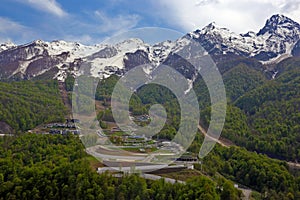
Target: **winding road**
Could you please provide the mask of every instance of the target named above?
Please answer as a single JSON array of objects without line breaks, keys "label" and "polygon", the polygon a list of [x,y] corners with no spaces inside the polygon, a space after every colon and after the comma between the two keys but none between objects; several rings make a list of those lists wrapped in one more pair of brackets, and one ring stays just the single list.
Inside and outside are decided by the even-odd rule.
[{"label": "winding road", "polygon": [[[207,137],[211,140],[214,141],[224,147],[228,148],[232,146],[236,146],[237,145],[230,144],[227,142],[221,140],[219,139],[221,138],[217,139],[207,134],[206,130],[200,125],[198,125],[198,128],[203,135]],[[244,200],[248,200],[250,198],[251,194],[252,191],[249,189],[243,189],[239,188],[243,193],[245,197],[244,196]],[[287,163],[289,167],[294,168],[300,169],[300,163],[290,162],[285,162]]]},{"label": "winding road", "polygon": [[[199,125],[198,124],[198,128],[203,135],[207,137],[213,141],[214,141],[224,147],[228,148],[232,146],[236,146],[237,145],[230,144],[227,142],[220,140],[220,138],[218,139],[215,138],[207,134],[207,133],[203,127]],[[286,162],[289,166],[289,167],[293,168],[297,168],[300,169],[300,163],[292,162]]]},{"label": "winding road", "polygon": [[219,138],[217,139],[213,137],[208,134],[207,133],[203,127],[199,125],[198,124],[198,128],[202,134],[206,137],[207,137],[211,140],[214,141],[224,147],[230,148],[229,147],[232,145],[225,143],[226,142],[220,140]]},{"label": "winding road", "polygon": [[[214,141],[224,147],[229,148],[229,147],[233,145],[231,145],[222,141],[219,139],[217,139],[207,134],[207,133],[203,127],[199,125],[198,124],[198,128],[202,134],[206,137],[208,137],[210,140]],[[237,189],[241,190],[244,196],[242,199],[243,200],[249,200],[252,192],[252,190],[248,189],[239,188]]]}]

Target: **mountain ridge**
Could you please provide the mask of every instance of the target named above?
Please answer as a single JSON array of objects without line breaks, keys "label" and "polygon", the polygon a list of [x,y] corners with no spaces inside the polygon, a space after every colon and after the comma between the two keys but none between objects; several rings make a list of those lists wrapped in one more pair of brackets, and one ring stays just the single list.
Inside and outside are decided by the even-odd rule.
[{"label": "mountain ridge", "polygon": [[200,30],[193,31],[174,41],[165,41],[152,45],[146,43],[139,39],[129,39],[113,45],[106,44],[84,45],[77,42],[68,42],[61,40],[49,42],[38,40],[22,45],[15,45],[12,43],[8,43],[0,45],[0,79],[31,79],[38,76],[55,71],[57,73],[51,75],[55,80],[64,81],[67,75],[77,76],[83,73],[87,73],[95,77],[106,78],[113,74],[123,74],[130,69],[135,66],[143,64],[150,64],[150,67],[146,70],[148,73],[156,66],[165,62],[170,62],[170,56],[176,53],[190,44],[189,40],[193,40],[200,43],[204,48],[213,58],[217,64],[220,60],[216,59],[217,56],[229,57],[236,56],[255,59],[264,64],[276,63],[288,57],[299,55],[300,31],[300,24],[285,16],[277,14],[270,17],[266,22],[264,26],[258,33],[250,32],[243,34],[237,34],[226,28],[220,27],[214,23],[211,23]]},{"label": "mountain ridge", "polygon": [[243,34],[237,34],[226,28],[219,27],[213,23],[208,25],[202,29],[189,33],[189,36],[199,41],[209,53],[220,55],[230,53],[247,57],[254,58],[264,63],[272,62],[284,54],[290,55],[293,47],[299,40],[300,30],[300,25],[289,18],[282,15],[274,15],[269,19],[268,19],[265,25],[258,33],[250,32]]}]

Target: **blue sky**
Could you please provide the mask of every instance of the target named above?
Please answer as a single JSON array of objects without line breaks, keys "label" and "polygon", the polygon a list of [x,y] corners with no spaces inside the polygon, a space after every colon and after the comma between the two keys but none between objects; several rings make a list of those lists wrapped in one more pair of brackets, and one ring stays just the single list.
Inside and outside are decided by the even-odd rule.
[{"label": "blue sky", "polygon": [[0,6],[0,43],[11,41],[18,44],[29,42],[36,39],[40,39],[48,41],[60,39],[70,41],[77,41],[86,44],[92,44],[99,43],[104,39],[114,34],[131,29],[145,27],[156,27],[169,28],[184,33],[203,28],[206,25],[214,21],[220,26],[227,27],[231,30],[238,33],[243,33],[251,30],[257,32],[264,24],[266,19],[273,14],[278,13],[286,15],[299,22],[300,20],[300,0],[242,0],[238,1],[232,0],[140,0],[89,0],[85,1],[79,0],[2,0]]}]

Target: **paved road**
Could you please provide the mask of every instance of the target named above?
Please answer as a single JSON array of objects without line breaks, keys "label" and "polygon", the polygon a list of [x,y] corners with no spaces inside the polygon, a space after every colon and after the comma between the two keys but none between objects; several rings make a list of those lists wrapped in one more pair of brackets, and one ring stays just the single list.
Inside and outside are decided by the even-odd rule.
[{"label": "paved road", "polygon": [[[229,148],[231,146],[233,145],[230,145],[218,139],[214,138],[207,134],[207,133],[204,128],[199,125],[198,124],[198,128],[203,135],[207,137],[213,141],[214,141],[224,147]],[[250,197],[252,190],[248,189],[237,188],[240,190],[241,190],[244,196],[243,200],[249,200],[250,198]]]},{"label": "paved road", "polygon": [[[139,173],[140,177],[151,180],[157,180],[164,179],[165,181],[166,182],[174,184],[174,183],[178,183],[185,184],[185,182],[183,181],[173,179],[160,176],[156,175],[148,174],[140,174]],[[113,174],[113,176],[119,178],[123,176],[123,174]]]},{"label": "paved road", "polygon": [[103,173],[107,171],[115,172],[118,171],[128,172],[128,173],[132,172],[132,170],[139,172],[147,172],[154,171],[167,167],[167,165],[145,165],[143,166],[137,166],[131,167],[133,166],[123,167],[99,167],[97,171],[99,173]]},{"label": "paved road", "polygon": [[[235,146],[230,144],[229,144],[223,141],[222,141],[219,139],[214,138],[209,135],[208,136],[204,128],[199,125],[198,124],[198,128],[203,135],[206,136],[213,141],[214,141],[221,145],[221,146],[229,148],[231,146]],[[291,168],[295,168],[300,169],[300,163],[291,162],[287,162],[287,163]]]},{"label": "paved road", "polygon": [[174,183],[178,183],[185,184],[185,182],[183,181],[177,180],[170,178],[162,177],[157,175],[149,174],[141,174],[140,176],[146,179],[155,180],[164,179],[166,182],[174,184]]},{"label": "paved road", "polygon": [[[143,173],[139,175],[141,176],[140,177],[151,180],[157,180],[164,179],[166,183],[167,182],[173,184],[178,183],[183,184],[187,183],[185,181],[175,180],[177,179],[168,178],[156,175]],[[249,200],[250,198],[251,192],[253,192],[249,189],[243,189],[239,188],[237,189],[241,190],[244,196],[242,199],[243,200]],[[118,178],[123,176],[123,174],[115,174],[112,176],[118,177]]]},{"label": "paved road", "polygon": [[230,148],[228,147],[232,146],[222,141],[218,138],[218,139],[211,136],[207,134],[207,133],[204,128],[199,125],[198,124],[198,128],[200,131],[204,136],[209,138],[210,140],[214,141],[224,147]]},{"label": "paved road", "polygon": [[[144,160],[147,155],[141,156],[143,155],[138,155],[133,153],[131,154],[124,154],[124,152],[120,152],[116,153],[116,151],[112,151],[111,154],[106,153],[108,152],[103,153],[97,152],[97,149],[101,147],[99,146],[95,146],[87,148],[86,147],[86,152],[95,157],[97,157],[106,160],[118,160],[136,161],[140,161]],[[108,149],[107,151],[109,151]]]},{"label": "paved road", "polygon": [[[204,128],[199,125],[198,124],[198,128],[203,135],[207,137],[213,141],[217,142],[219,144],[224,147],[229,148],[231,146],[235,146],[222,141],[219,139],[214,138],[209,135],[207,135],[207,133]],[[247,189],[241,189],[245,197],[244,199],[247,200],[249,199],[251,194],[251,190]],[[300,163],[291,162],[287,162],[288,165],[293,168],[297,168],[300,169]]]},{"label": "paved road", "polygon": [[252,190],[248,189],[243,189],[239,188],[242,192],[244,196],[242,199],[243,200],[249,200],[252,192]]},{"label": "paved road", "polygon": [[[158,156],[160,157],[165,156],[165,160],[166,160],[177,155],[173,153],[158,152],[154,153],[138,153],[130,152],[120,149],[120,146],[109,146],[108,145],[104,146],[100,145],[90,147],[86,148],[86,152],[94,156],[95,157],[101,158],[103,160],[127,161],[133,161],[144,162],[149,163],[154,162],[155,157]],[[127,149],[127,146],[123,146],[126,147]]]},{"label": "paved road", "polygon": [[0,134],[0,137],[9,136],[13,136],[13,134]]},{"label": "paved road", "polygon": [[300,170],[300,163],[291,162],[287,162],[288,165],[293,168],[299,168]]},{"label": "paved road", "polygon": [[[117,171],[130,172],[128,173],[132,172],[132,170],[139,172],[148,172],[155,171],[161,169],[177,169],[188,168],[192,165],[186,165],[182,164],[178,165],[173,165],[169,166],[166,164],[156,164],[158,165],[150,164],[148,165],[146,164],[142,165],[137,165],[133,167],[129,166],[125,166],[105,167],[99,167],[97,171],[99,173],[103,173],[106,171],[116,172]],[[131,164],[136,164],[134,163],[133,163]]]}]

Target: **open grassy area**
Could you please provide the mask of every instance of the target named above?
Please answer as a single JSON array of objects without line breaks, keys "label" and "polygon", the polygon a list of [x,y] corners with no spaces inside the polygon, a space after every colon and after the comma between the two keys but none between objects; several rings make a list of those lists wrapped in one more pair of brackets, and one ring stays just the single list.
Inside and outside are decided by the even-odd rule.
[{"label": "open grassy area", "polygon": [[197,170],[187,169],[186,169],[179,171],[175,172],[165,173],[154,173],[160,176],[174,179],[178,180],[185,181],[188,179],[192,178],[196,176],[202,176],[203,174]]},{"label": "open grassy area", "polygon": [[135,153],[150,153],[155,151],[158,149],[155,147],[150,148],[136,147],[129,147],[125,148],[122,148],[123,150]]},{"label": "open grassy area", "polygon": [[97,170],[98,167],[104,167],[105,165],[98,160],[98,159],[92,156],[87,156],[86,159],[90,164],[90,165],[93,170]]}]

